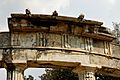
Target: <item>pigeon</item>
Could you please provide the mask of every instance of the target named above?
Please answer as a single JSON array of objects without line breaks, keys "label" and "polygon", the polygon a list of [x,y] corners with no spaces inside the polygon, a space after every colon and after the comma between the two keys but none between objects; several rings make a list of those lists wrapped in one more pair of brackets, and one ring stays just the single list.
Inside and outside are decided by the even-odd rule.
[{"label": "pigeon", "polygon": [[58,14],[56,10],[55,10],[52,15],[54,16],[58,16]]},{"label": "pigeon", "polygon": [[31,13],[29,9],[26,9],[25,11],[27,15],[30,15]]},{"label": "pigeon", "polygon": [[82,14],[77,18],[80,19],[82,21],[84,18],[84,14]]}]

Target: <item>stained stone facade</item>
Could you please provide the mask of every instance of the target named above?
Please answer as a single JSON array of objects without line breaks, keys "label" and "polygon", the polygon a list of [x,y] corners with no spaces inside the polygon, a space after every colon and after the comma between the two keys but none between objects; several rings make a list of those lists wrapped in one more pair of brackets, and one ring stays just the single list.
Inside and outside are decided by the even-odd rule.
[{"label": "stained stone facade", "polygon": [[61,16],[55,15],[32,14],[28,15],[29,14],[11,14],[11,16],[8,20],[9,32],[1,32],[0,35],[0,67],[2,68],[6,68],[7,72],[7,80],[24,80],[23,76],[24,70],[31,67],[34,68],[47,68],[53,68],[57,67],[62,68],[69,68],[73,70],[74,72],[78,73],[79,77],[80,80],[95,80],[95,73],[99,74],[108,75],[116,77],[120,77],[120,56],[119,49],[120,51],[120,46],[113,42],[116,38],[114,34],[107,29],[107,28],[102,26],[103,23],[98,21],[88,20],[84,19],[84,16],[76,18],[74,17]]}]

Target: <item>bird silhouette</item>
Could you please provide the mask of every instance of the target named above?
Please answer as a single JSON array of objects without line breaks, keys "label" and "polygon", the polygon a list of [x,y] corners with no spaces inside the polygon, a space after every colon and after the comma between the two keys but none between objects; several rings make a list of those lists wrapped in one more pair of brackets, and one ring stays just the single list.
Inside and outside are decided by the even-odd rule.
[{"label": "bird silhouette", "polygon": [[84,18],[84,14],[79,14],[81,15],[77,18],[80,19],[82,21]]},{"label": "bird silhouette", "polygon": [[31,13],[29,9],[26,9],[25,11],[27,15],[30,15]]},{"label": "bird silhouette", "polygon": [[54,16],[58,16],[58,14],[56,10],[55,10],[52,15]]}]

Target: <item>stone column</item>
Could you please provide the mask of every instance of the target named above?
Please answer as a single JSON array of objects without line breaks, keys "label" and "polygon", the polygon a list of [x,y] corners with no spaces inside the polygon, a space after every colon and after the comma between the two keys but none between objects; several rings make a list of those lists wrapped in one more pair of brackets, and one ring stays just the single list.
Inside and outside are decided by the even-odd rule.
[{"label": "stone column", "polygon": [[26,68],[22,66],[23,67],[19,66],[13,66],[15,67],[11,66],[10,68],[7,68],[7,80],[24,80],[24,71]]},{"label": "stone column", "polygon": [[94,72],[90,71],[85,71],[78,73],[79,79],[80,80],[95,80],[95,76]]},{"label": "stone column", "polygon": [[96,68],[97,67],[91,67],[85,66],[81,66],[76,68],[72,71],[78,74],[79,80],[96,80],[95,76]]},{"label": "stone column", "polygon": [[12,80],[12,75],[13,71],[12,70],[8,70],[7,68],[7,80]]}]

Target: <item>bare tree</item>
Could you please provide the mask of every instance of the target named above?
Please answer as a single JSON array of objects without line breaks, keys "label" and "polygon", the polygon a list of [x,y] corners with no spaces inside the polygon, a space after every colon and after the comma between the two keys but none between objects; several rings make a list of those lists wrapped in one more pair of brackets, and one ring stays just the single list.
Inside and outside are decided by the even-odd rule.
[{"label": "bare tree", "polygon": [[120,43],[120,23],[112,22],[113,24],[114,30],[113,30],[117,38],[116,41],[119,45]]}]

